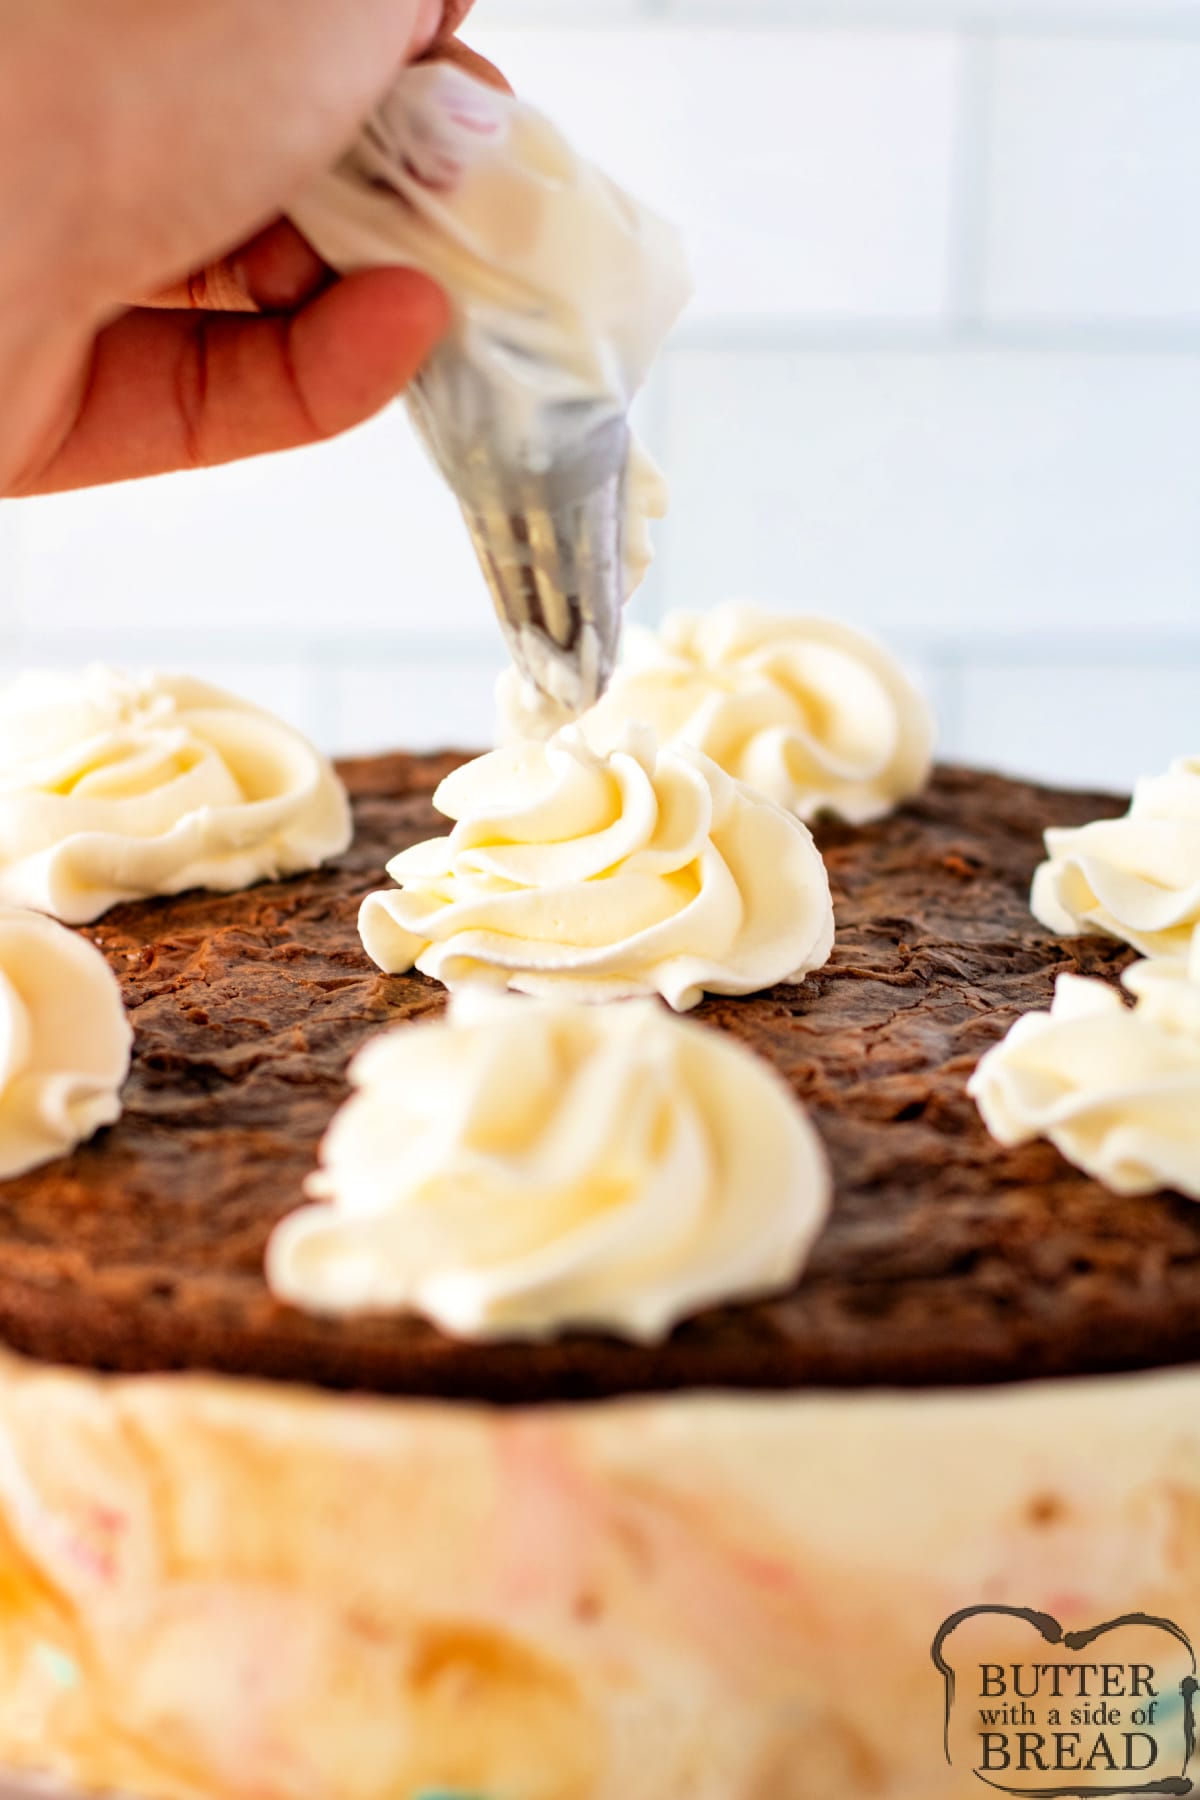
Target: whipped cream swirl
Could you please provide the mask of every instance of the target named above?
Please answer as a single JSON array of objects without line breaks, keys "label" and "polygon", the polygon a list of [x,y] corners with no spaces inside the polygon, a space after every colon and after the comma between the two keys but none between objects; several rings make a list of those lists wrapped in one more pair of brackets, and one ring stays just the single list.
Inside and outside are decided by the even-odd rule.
[{"label": "whipped cream swirl", "polygon": [[200,887],[226,892],[311,868],[348,847],[351,831],[348,802],[330,764],[301,735],[265,711],[197,680],[168,674],[130,675],[98,666],[80,674],[29,673],[0,694],[0,902],[31,907],[73,924],[89,922],[118,903]]},{"label": "whipped cream swirl", "polygon": [[1042,924],[1063,935],[1102,931],[1130,943],[1146,957],[1187,955],[1200,917],[1200,755],[1176,760],[1165,774],[1137,782],[1129,811],[1120,819],[1094,822],[1077,829],[1049,829],[1045,835],[1048,860],[1036,870],[1031,897],[1032,911]]},{"label": "whipped cream swirl", "polygon": [[285,1218],[268,1248],[267,1277],[276,1295],[310,1311],[339,1315],[382,1310],[416,1310],[453,1335],[473,1339],[542,1338],[574,1325],[653,1342],[689,1312],[782,1288],[796,1278],[828,1210],[831,1180],[822,1146],[789,1089],[771,1069],[722,1033],[676,1019],[650,1000],[602,1009],[477,992],[455,997],[447,1021],[398,1028],[369,1044],[351,1066],[352,1097],[335,1119],[322,1146],[322,1168],[307,1183],[316,1204]]},{"label": "whipped cream swirl", "polygon": [[1020,1018],[1003,1041],[983,1057],[969,1086],[990,1132],[1004,1145],[1017,1145],[1038,1137],[1049,1138],[1066,1158],[1118,1193],[1137,1195],[1168,1187],[1200,1200],[1200,957],[1138,962],[1121,979],[1136,1003],[1130,1008],[1116,989],[1104,982],[1063,974],[1058,979],[1051,1011]]},{"label": "whipped cream swirl", "polygon": [[678,1011],[697,1005],[704,991],[739,995],[802,977],[827,961],[833,943],[833,912],[825,866],[805,825],[731,779],[706,757],[687,747],[657,749],[649,732],[631,729],[622,747],[601,758],[573,728],[542,744],[524,741],[468,763],[441,783],[433,803],[455,823],[451,834],[404,851],[387,866],[399,889],[369,894],[360,911],[360,932],[369,956],[388,973],[417,968],[453,989],[473,980],[525,992],[596,1001],[660,993]]},{"label": "whipped cream swirl", "polygon": [[[604,698],[581,722],[589,743],[601,750],[612,746],[629,720],[645,721],[663,742],[687,742],[703,752],[725,770],[806,820],[830,813],[857,825],[879,818],[926,785],[931,765],[935,730],[930,708],[893,656],[874,640],[833,620],[776,614],[748,604],[730,603],[705,614],[670,613],[657,632],[629,631],[625,658]],[[500,741],[542,735],[558,721],[511,670],[500,678]]]},{"label": "whipped cream swirl", "polygon": [[0,907],[0,1178],[9,1179],[66,1153],[120,1116],[119,1092],[129,1069],[132,1036],[117,982],[100,951],[83,938],[37,913]]}]

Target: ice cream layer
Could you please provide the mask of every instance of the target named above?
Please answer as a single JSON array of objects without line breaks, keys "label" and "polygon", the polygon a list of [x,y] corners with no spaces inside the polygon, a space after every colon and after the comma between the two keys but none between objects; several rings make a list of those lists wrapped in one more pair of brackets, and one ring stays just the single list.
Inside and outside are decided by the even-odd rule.
[{"label": "ice cream layer", "polygon": [[[538,1410],[392,1401],[201,1377],[116,1380],[23,1364],[0,1358],[0,1535],[0,1763],[143,1800],[430,1800],[821,1800],[864,1792],[874,1800],[955,1800],[977,1790],[979,1673],[959,1668],[964,1720],[943,1750],[944,1689],[929,1647],[950,1614],[977,1603],[1039,1609],[1074,1631],[1137,1612],[1189,1623],[1200,1614],[1200,1382],[1194,1372],[1009,1385],[956,1393],[696,1394]],[[1042,1663],[1065,1654],[1016,1621],[986,1642],[989,1659]],[[1116,1638],[1082,1653],[1093,1663],[1125,1654]],[[1161,1727],[1173,1729],[1163,1667]]]}]

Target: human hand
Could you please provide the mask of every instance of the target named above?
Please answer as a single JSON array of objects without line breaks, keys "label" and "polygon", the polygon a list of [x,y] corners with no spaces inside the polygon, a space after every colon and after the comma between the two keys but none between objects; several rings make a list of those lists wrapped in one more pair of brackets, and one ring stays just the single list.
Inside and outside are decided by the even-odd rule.
[{"label": "human hand", "polygon": [[[230,460],[332,436],[372,414],[408,382],[446,327],[447,302],[430,280],[409,270],[383,269],[336,281],[280,213],[294,194],[337,154],[403,63],[427,51],[468,12],[472,0],[176,0],[110,0],[102,10],[82,0],[0,0],[0,151],[8,128],[39,152],[24,162],[26,188],[11,210],[31,258],[15,279],[0,260],[0,379],[8,400],[0,424],[0,493],[37,493]],[[37,192],[29,192],[30,164],[46,174]],[[140,293],[157,296],[144,306],[122,304]]]}]

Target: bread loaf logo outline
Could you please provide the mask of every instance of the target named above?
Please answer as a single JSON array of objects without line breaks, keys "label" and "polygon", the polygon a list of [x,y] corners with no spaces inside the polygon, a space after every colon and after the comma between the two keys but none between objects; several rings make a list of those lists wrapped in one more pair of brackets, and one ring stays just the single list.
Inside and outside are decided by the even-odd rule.
[{"label": "bread loaf logo outline", "polygon": [[[957,1753],[968,1740],[976,1740],[971,1772],[984,1785],[1002,1794],[1039,1800],[1091,1800],[1143,1795],[1188,1796],[1195,1791],[1188,1770],[1195,1747],[1195,1699],[1199,1686],[1195,1651],[1185,1630],[1168,1618],[1142,1613],[1127,1613],[1082,1630],[1066,1631],[1053,1615],[1034,1609],[986,1603],[961,1609],[946,1619],[933,1639],[931,1657],[944,1682],[944,1751],[947,1764],[965,1767],[969,1759]],[[956,1666],[946,1654],[951,1637],[974,1624],[985,1630],[971,1654]],[[1061,1660],[1046,1660],[1026,1647],[1016,1661],[1011,1656],[1014,1635],[1030,1628],[1046,1646],[1059,1649]],[[1010,1656],[995,1662],[977,1654],[988,1630],[1003,1630]],[[1078,1654],[1096,1646],[1117,1658],[1110,1662],[1079,1661]],[[1101,1641],[1118,1631],[1126,1635],[1110,1645]],[[973,1678],[974,1693],[964,1690],[963,1678]]]}]

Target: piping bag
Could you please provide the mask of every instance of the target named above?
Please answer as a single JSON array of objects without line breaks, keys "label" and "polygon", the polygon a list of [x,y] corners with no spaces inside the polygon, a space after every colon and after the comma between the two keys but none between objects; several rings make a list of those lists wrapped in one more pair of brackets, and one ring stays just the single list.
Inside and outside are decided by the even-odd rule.
[{"label": "piping bag", "polygon": [[458,498],[516,666],[554,715],[575,716],[601,697],[617,658],[622,608],[650,562],[649,521],[665,512],[665,485],[628,425],[630,404],[692,289],[678,234],[576,153],[554,126],[533,108],[444,62],[406,68],[348,152],[289,209],[294,223],[328,264],[342,273],[394,263],[417,268],[438,281],[452,301],[452,327],[408,393],[407,405],[425,446]]}]

